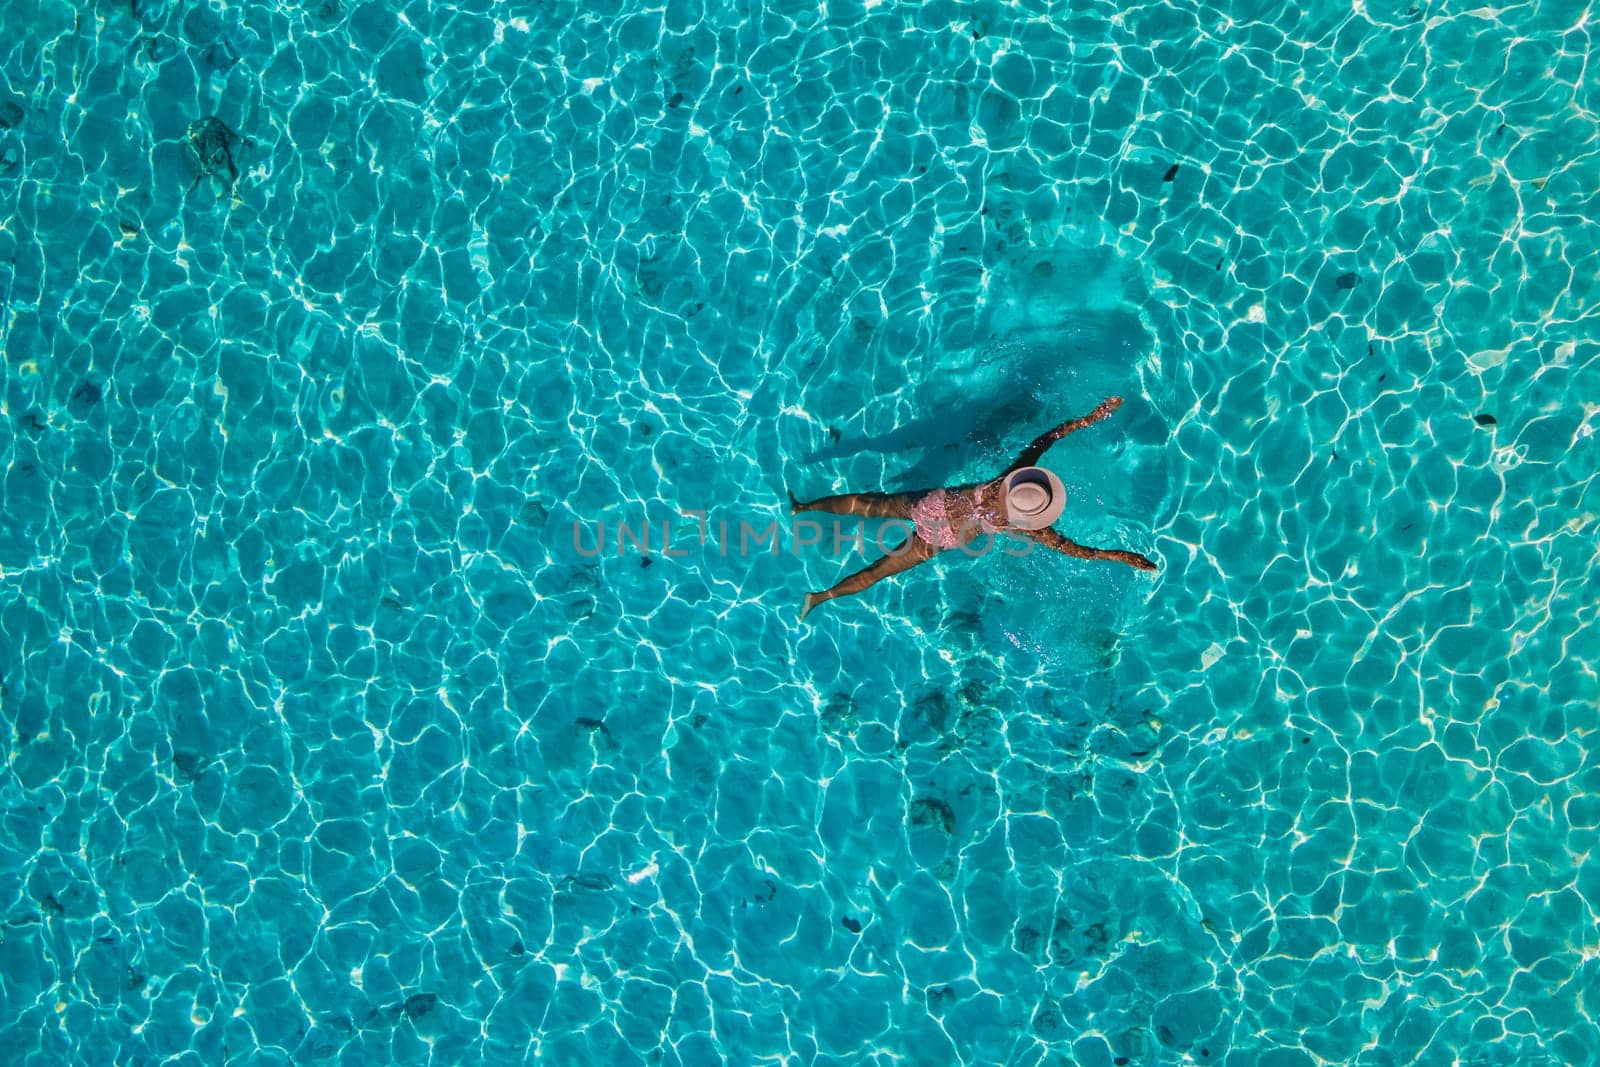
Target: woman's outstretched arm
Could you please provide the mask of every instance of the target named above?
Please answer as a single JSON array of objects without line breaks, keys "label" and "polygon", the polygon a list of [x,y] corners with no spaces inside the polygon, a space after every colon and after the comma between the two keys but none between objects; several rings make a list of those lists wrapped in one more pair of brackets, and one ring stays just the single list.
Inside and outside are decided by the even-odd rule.
[{"label": "woman's outstretched arm", "polygon": [[1121,562],[1141,570],[1153,571],[1157,569],[1155,562],[1141,554],[1123,550],[1111,550],[1091,548],[1077,544],[1051,528],[1020,532],[1032,540],[1065,555],[1081,559]]},{"label": "woman's outstretched arm", "polygon": [[1088,415],[1070,420],[1038,437],[1027,447],[1007,469],[1006,473],[1022,467],[1034,466],[1049,447],[1067,435],[1108,417],[1123,404],[1122,398],[1114,396],[1105,400]]}]

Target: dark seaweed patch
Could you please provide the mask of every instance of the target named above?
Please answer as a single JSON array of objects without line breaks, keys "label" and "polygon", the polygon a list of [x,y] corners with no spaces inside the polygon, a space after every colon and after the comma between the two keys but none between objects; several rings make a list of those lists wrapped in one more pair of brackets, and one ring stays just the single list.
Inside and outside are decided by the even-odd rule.
[{"label": "dark seaweed patch", "polygon": [[78,385],[70,396],[71,402],[81,407],[91,407],[99,403],[103,395],[102,389],[96,383],[86,380]]},{"label": "dark seaweed patch", "polygon": [[204,756],[194,752],[180,750],[173,753],[172,762],[175,770],[181,780],[190,783],[196,782],[205,772],[209,765]]},{"label": "dark seaweed patch", "polygon": [[953,833],[955,826],[955,816],[948,804],[938,798],[924,797],[913,801],[908,811],[910,824],[914,827],[934,827],[946,834]]},{"label": "dark seaweed patch", "polygon": [[197,172],[195,186],[208,177],[220,178],[230,190],[239,177],[236,154],[241,147],[247,147],[249,142],[216,116],[209,116],[190,124],[188,138],[191,161]]}]

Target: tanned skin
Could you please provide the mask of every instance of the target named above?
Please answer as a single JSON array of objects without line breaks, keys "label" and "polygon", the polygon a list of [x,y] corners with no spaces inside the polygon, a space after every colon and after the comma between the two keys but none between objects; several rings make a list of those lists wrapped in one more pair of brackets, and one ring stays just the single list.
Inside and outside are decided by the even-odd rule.
[{"label": "tanned skin", "polygon": [[[988,481],[945,488],[947,514],[961,546],[968,545],[989,529],[1016,533],[1053,550],[1078,559],[1120,562],[1141,570],[1154,571],[1157,565],[1144,555],[1124,550],[1092,548],[1077,544],[1051,528],[1025,530],[1011,525],[1006,514],[1003,486],[1006,478],[1017,469],[1034,466],[1050,446],[1072,433],[1110,416],[1124,403],[1119,396],[1106,399],[1090,414],[1068,421],[1036,438],[1003,472]],[[800,617],[804,618],[818,604],[842,596],[859,593],[884,578],[905,571],[946,551],[914,531],[908,540],[882,558],[826,590],[807,594]],[[791,513],[818,511],[877,519],[895,518],[913,522],[913,507],[934,489],[898,493],[859,493],[835,495],[804,503],[791,497]]]}]

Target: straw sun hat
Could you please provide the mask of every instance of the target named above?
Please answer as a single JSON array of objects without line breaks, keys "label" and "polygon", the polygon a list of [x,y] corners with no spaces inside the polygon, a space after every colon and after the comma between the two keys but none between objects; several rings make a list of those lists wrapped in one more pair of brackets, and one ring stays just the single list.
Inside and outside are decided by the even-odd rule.
[{"label": "straw sun hat", "polygon": [[1023,467],[1011,473],[1004,482],[1007,518],[1012,526],[1026,530],[1037,530],[1051,526],[1063,513],[1066,501],[1066,490],[1060,478],[1052,472],[1040,467]]}]

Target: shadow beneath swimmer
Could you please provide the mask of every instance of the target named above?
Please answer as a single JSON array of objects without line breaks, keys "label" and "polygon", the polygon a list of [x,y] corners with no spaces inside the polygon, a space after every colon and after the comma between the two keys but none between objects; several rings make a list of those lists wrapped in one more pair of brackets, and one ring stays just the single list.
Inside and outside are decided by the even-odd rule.
[{"label": "shadow beneath swimmer", "polygon": [[964,470],[1007,450],[1020,450],[1055,417],[1041,409],[1050,406],[1040,395],[1040,382],[1059,377],[1066,355],[1059,341],[1052,344],[1025,344],[990,350],[968,369],[943,371],[917,389],[917,410],[929,413],[885,433],[848,437],[836,434],[833,440],[802,459],[807,464],[845,460],[863,453],[891,454],[923,453],[898,479],[898,488],[934,488],[955,481]]},{"label": "shadow beneath swimmer", "polygon": [[879,435],[849,436],[835,432],[831,441],[802,459],[807,464],[847,460],[863,453],[894,455],[919,451],[921,455],[896,481],[895,489],[935,488],[966,478],[984,478],[996,473],[988,467],[1009,462],[1034,436],[1060,421],[1086,411],[1127,381],[1127,362],[1108,357],[1142,347],[1142,327],[1132,315],[1101,313],[1077,322],[1073,328],[1026,335],[1015,340],[963,353],[951,353],[950,364],[939,368],[915,390],[915,410],[930,413]]},{"label": "shadow beneath swimmer", "polygon": [[886,434],[836,438],[831,443],[804,457],[805,464],[848,460],[864,453],[891,455],[920,452],[920,458],[897,477],[895,488],[936,488],[952,482],[976,454],[988,455],[1001,448],[1017,418],[1025,417],[1034,405],[1018,405],[1011,411],[975,405],[954,408],[944,416],[919,418]]}]

